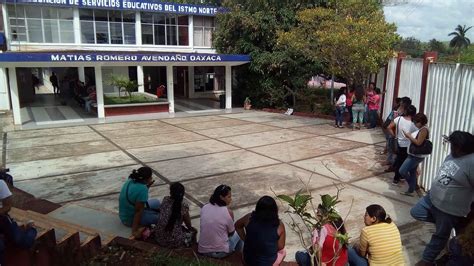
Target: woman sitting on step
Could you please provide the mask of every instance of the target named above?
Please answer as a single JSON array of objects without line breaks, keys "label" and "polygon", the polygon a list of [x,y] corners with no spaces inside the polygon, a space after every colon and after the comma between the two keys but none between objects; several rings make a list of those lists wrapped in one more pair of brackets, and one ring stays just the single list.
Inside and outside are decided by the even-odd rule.
[{"label": "woman sitting on step", "polygon": [[149,199],[148,189],[153,185],[154,181],[152,178],[152,170],[148,167],[142,167],[137,170],[133,170],[128,179],[124,184],[121,190],[119,198],[119,216],[122,223],[127,226],[132,228],[132,235],[136,238],[141,238],[143,230],[147,226],[158,223],[160,201],[156,199]]},{"label": "woman sitting on step", "polygon": [[[181,183],[177,182],[170,185],[170,195],[164,198],[160,207],[160,215],[155,232],[155,237],[158,244],[164,247],[171,248],[178,248],[191,245],[196,234],[197,230],[191,226],[191,221],[189,211],[189,205],[184,201],[185,189]],[[183,225],[184,222],[185,228]]]},{"label": "woman sitting on step", "polygon": [[203,206],[201,210],[200,221],[200,236],[198,248],[198,252],[203,255],[216,258],[223,258],[231,254],[235,251],[240,251],[243,244],[235,230],[234,223],[234,215],[230,208],[230,205],[232,201],[232,195],[231,188],[226,185],[219,185],[210,198],[209,203]]}]

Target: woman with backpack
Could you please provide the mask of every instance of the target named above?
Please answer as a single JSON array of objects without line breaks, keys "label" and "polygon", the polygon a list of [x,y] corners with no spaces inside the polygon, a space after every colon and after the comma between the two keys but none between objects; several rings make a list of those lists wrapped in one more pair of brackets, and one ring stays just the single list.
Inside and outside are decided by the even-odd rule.
[{"label": "woman with backpack", "polygon": [[[410,139],[410,143],[407,150],[408,155],[399,170],[400,175],[407,181],[409,186],[407,191],[400,194],[408,196],[413,196],[415,189],[417,189],[417,180],[416,173],[418,165],[429,155],[425,154],[417,154],[411,149],[412,145],[420,146],[428,140],[429,136],[429,131],[426,126],[428,121],[427,117],[422,113],[417,113],[413,118],[413,122],[418,129],[412,133],[407,132],[403,132],[406,138]],[[421,197],[421,191],[416,190]]]},{"label": "woman with backpack", "polygon": [[119,198],[119,217],[122,223],[127,226],[132,228],[132,235],[137,238],[141,238],[143,230],[148,226],[157,222],[159,215],[158,210],[160,206],[159,200],[155,199],[149,199],[148,189],[153,185],[154,181],[152,177],[152,170],[148,167],[142,167],[137,170],[133,170],[128,179],[122,187]]}]

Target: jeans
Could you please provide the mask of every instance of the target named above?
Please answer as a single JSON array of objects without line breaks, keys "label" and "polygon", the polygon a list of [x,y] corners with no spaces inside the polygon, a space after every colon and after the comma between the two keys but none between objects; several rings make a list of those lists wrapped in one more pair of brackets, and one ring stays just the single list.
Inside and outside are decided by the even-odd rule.
[{"label": "jeans", "polygon": [[378,111],[376,110],[369,110],[369,120],[370,124],[369,128],[375,128],[377,126],[378,116]]},{"label": "jeans", "polygon": [[459,222],[462,218],[445,213],[438,209],[432,204],[429,192],[428,194],[418,201],[418,202],[410,211],[411,216],[415,219],[421,221],[435,223],[435,232],[432,236],[430,242],[426,246],[422,257],[424,262],[434,263],[436,258],[446,245],[450,236],[451,230],[456,227]]},{"label": "jeans", "polygon": [[363,123],[364,115],[364,106],[359,104],[354,104],[352,108],[352,113],[353,121],[354,125],[356,123]]},{"label": "jeans", "polygon": [[416,172],[418,165],[425,159],[423,158],[417,157],[410,155],[408,155],[408,156],[405,160],[401,166],[399,170],[400,175],[407,181],[409,186],[408,191],[410,193],[414,192],[416,188],[417,184]]},{"label": "jeans", "polygon": [[337,106],[336,109],[336,127],[337,125],[342,126],[343,122],[344,108],[344,107]]},{"label": "jeans", "polygon": [[400,181],[401,177],[399,170],[401,166],[407,157],[408,156],[407,151],[407,147],[399,147],[397,156],[396,158],[393,166],[395,171],[395,175],[393,181],[398,183]]},{"label": "jeans", "polygon": [[148,205],[148,209],[146,207],[142,214],[140,225],[144,226],[148,226],[152,224],[156,224],[158,222],[159,214],[159,209],[161,204],[159,200],[155,199],[151,199],[147,201]]},{"label": "jeans", "polygon": [[296,261],[299,266],[311,266],[311,258],[307,251],[297,251],[295,255],[295,259]]},{"label": "jeans", "polygon": [[368,261],[365,257],[361,257],[354,248],[350,247],[348,249],[348,257],[349,265],[352,266],[368,266]]},{"label": "jeans", "polygon": [[236,231],[230,238],[229,236],[229,252],[216,252],[202,253],[202,255],[214,258],[220,259],[228,256],[234,252],[237,251],[241,251],[243,248],[243,243],[244,243],[240,238]]},{"label": "jeans", "polygon": [[393,142],[397,140],[385,130],[384,131],[384,132],[386,140],[387,159],[387,161],[392,165],[394,164],[396,156],[393,152],[392,149]]}]

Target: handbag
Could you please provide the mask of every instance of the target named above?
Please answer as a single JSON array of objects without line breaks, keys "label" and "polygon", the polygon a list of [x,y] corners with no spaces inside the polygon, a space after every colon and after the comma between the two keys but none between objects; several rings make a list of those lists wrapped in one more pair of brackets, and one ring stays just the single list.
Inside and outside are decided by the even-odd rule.
[{"label": "handbag", "polygon": [[[429,137],[428,135],[427,137],[420,145],[416,145],[412,143],[410,145],[409,149],[409,153],[416,155],[428,155],[432,153],[433,146],[432,142],[428,139]],[[419,133],[419,131],[416,137],[417,138]]]}]

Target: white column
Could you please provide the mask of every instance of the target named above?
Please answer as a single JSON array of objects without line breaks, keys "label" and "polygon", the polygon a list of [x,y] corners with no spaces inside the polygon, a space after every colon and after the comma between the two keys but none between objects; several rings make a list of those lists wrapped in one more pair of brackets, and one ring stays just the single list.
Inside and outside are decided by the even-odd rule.
[{"label": "white column", "polygon": [[10,110],[9,90],[9,88],[7,78],[7,73],[6,68],[0,68],[0,110]]},{"label": "white column", "polygon": [[194,30],[193,29],[194,25],[193,20],[193,16],[189,15],[191,16],[188,16],[188,33],[189,47],[194,48],[194,33],[193,35]]},{"label": "white column", "polygon": [[1,6],[2,10],[1,11],[3,15],[3,19],[4,31],[5,37],[7,41],[7,46],[10,50],[11,45],[10,26],[8,14],[7,10],[7,6],[6,4],[2,4]]},{"label": "white column", "polygon": [[94,67],[95,71],[96,93],[97,97],[97,106],[98,118],[101,119],[105,118],[104,98],[103,90],[102,71],[101,66],[96,66]]},{"label": "white column", "polygon": [[22,123],[21,117],[20,106],[19,96],[17,82],[16,68],[12,67],[8,68],[10,88],[11,94],[12,107],[13,111],[14,123],[16,125],[21,125]]},{"label": "white column", "polygon": [[166,66],[167,78],[167,98],[169,105],[169,113],[174,114],[175,110],[174,109],[174,82],[173,67],[172,65],[168,65]]},{"label": "white column", "polygon": [[137,76],[138,88],[138,92],[142,92],[141,93],[145,92],[145,88],[144,85],[145,81],[144,77],[143,66],[137,66]]},{"label": "white column", "polygon": [[142,37],[141,20],[141,16],[140,12],[136,12],[135,15],[135,31],[136,45],[142,45]]},{"label": "white column", "polygon": [[85,67],[78,67],[78,72],[79,80],[85,83],[86,79],[85,81]]},{"label": "white column", "polygon": [[190,98],[194,98],[194,66],[188,66],[188,97]]},{"label": "white column", "polygon": [[73,8],[73,26],[74,34],[75,44],[81,44],[82,40],[81,39],[81,35],[80,18],[79,9],[77,8]]},{"label": "white column", "polygon": [[225,88],[226,102],[225,107],[226,105],[226,109],[232,109],[232,66],[228,65],[226,65],[225,68]]}]

